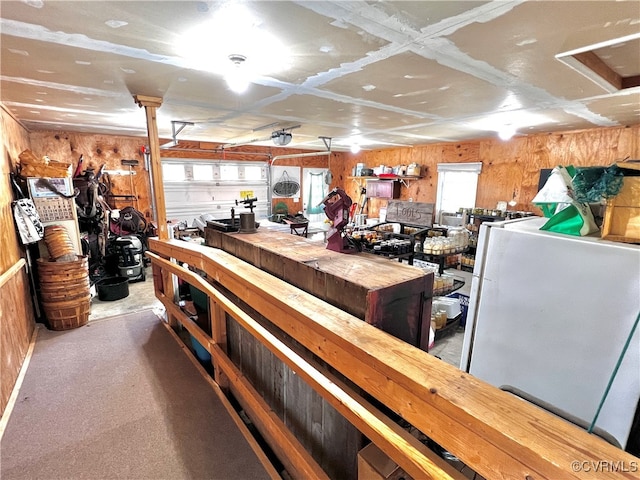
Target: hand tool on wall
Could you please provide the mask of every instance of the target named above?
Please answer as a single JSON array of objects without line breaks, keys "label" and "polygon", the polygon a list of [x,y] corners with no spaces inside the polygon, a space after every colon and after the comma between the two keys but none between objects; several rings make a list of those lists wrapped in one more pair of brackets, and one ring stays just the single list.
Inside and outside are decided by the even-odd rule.
[{"label": "hand tool on wall", "polygon": [[121,159],[121,165],[129,167],[130,187],[130,193],[135,202],[136,210],[139,210],[138,205],[138,198],[135,192],[133,180],[133,175],[135,175],[135,171],[131,170],[133,166],[137,166],[140,162],[136,159]]}]

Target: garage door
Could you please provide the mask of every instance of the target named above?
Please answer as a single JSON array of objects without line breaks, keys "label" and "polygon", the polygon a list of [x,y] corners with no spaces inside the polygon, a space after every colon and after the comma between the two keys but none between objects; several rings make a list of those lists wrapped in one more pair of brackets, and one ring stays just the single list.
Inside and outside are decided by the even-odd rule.
[{"label": "garage door", "polygon": [[167,219],[175,222],[186,221],[188,226],[193,226],[194,219],[207,213],[216,219],[231,218],[231,208],[235,209],[236,216],[250,210],[242,204],[236,206],[236,200],[240,201],[248,197],[256,198],[254,212],[258,220],[268,216],[268,168],[266,162],[248,162],[206,161],[190,159],[162,159],[163,179]]}]

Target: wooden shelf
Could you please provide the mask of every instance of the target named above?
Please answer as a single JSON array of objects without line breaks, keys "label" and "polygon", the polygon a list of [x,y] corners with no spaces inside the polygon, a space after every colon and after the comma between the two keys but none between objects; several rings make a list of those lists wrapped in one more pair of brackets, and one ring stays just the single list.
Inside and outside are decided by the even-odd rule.
[{"label": "wooden shelf", "polygon": [[466,281],[462,280],[454,279],[454,283],[453,287],[444,290],[440,292],[435,291],[434,289],[433,295],[436,296],[446,296],[458,290],[464,286]]},{"label": "wooden shelf", "polygon": [[355,181],[359,184],[362,183],[358,180],[383,181],[397,181],[403,184],[407,187],[409,186],[408,181],[414,180],[418,180],[424,178],[423,176],[408,176],[391,175],[382,177],[378,176],[348,176],[347,178]]}]

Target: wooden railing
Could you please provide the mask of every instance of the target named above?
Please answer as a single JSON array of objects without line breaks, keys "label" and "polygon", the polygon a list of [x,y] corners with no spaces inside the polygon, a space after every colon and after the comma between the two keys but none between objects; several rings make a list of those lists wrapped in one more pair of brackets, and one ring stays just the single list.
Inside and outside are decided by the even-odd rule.
[{"label": "wooden railing", "polygon": [[[293,478],[327,478],[326,474],[227,355],[226,316],[230,316],[299,376],[387,455],[415,479],[465,478],[460,473],[368,401],[363,395],[372,397],[487,479],[597,479],[606,471],[609,478],[638,478],[639,460],[581,429],[477,379],[268,274],[220,250],[175,240],[161,241],[150,239],[156,296],[165,304],[170,324],[181,323],[212,355],[215,382],[235,396]],[[212,334],[208,335],[173,302],[172,273],[209,296]],[[287,344],[238,306],[238,300],[247,305],[293,339],[306,350]],[[326,363],[362,391],[357,391],[315,360]],[[208,280],[168,259],[175,259],[205,273]],[[233,302],[216,284],[235,297]]]}]

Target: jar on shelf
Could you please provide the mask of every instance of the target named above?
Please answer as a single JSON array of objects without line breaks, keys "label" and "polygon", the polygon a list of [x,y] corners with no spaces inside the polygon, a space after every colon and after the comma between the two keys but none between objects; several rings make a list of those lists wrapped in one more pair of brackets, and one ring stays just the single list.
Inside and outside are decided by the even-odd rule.
[{"label": "jar on shelf", "polygon": [[444,291],[453,289],[454,283],[454,279],[453,275],[449,274],[444,274],[441,276],[443,280],[443,287]]},{"label": "jar on shelf", "polygon": [[434,237],[432,244],[432,253],[435,255],[440,255],[443,253],[444,245],[441,237]]},{"label": "jar on shelf", "polygon": [[422,246],[423,250],[423,253],[428,254],[432,254],[433,252],[433,243],[432,238],[425,238],[425,239]]},{"label": "jar on shelf", "polygon": [[415,163],[410,163],[412,164],[409,164],[406,170],[406,175],[409,176],[420,176],[421,172],[421,166]]},{"label": "jar on shelf", "polygon": [[437,274],[434,277],[433,295],[438,295],[442,293],[444,290],[444,280],[441,275]]},{"label": "jar on shelf", "polygon": [[446,325],[447,319],[447,314],[445,310],[443,309],[437,309],[435,315],[436,329],[440,329],[444,327]]}]

